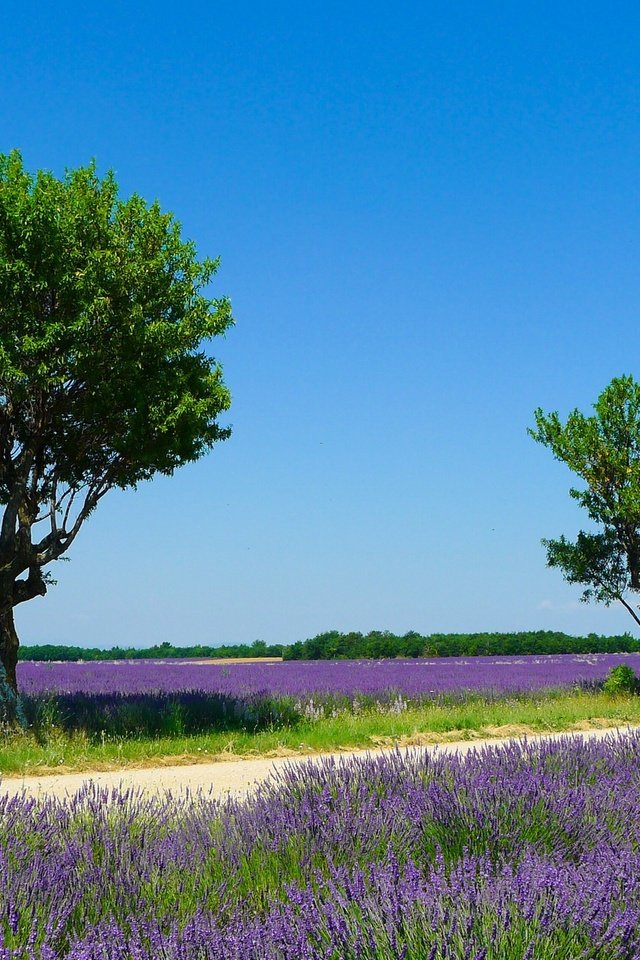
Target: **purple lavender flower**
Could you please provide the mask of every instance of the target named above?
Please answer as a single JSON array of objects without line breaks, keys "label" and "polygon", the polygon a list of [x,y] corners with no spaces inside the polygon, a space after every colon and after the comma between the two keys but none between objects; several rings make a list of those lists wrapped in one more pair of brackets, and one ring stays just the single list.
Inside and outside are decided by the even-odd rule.
[{"label": "purple lavender flower", "polygon": [[461,757],[393,753],[377,757],[288,768],[278,779],[263,784],[249,802],[217,801],[200,793],[188,799],[146,797],[134,792],[111,792],[88,786],[69,802],[0,797],[0,884],[6,909],[0,916],[0,957],[42,960],[326,960],[388,960],[444,960],[638,960],[640,951],[640,733],[594,743],[566,737],[555,743],[532,742],[483,749]]}]

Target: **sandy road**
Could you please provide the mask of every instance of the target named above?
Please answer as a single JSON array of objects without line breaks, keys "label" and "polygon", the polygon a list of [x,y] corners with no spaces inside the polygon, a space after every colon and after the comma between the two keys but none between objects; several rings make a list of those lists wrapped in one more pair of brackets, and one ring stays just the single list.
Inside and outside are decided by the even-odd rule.
[{"label": "sandy road", "polygon": [[[314,754],[272,759],[248,759],[176,766],[163,766],[148,768],[125,768],[115,771],[91,773],[87,772],[72,774],[7,779],[0,782],[0,794],[62,797],[72,795],[88,782],[108,788],[137,788],[150,793],[161,793],[168,791],[179,794],[186,789],[211,791],[215,796],[247,797],[256,785],[287,764],[296,766],[309,761],[318,762],[326,755]],[[508,737],[454,742],[418,747],[401,747],[402,751],[419,750],[431,753],[459,754],[488,745],[504,745],[522,738]],[[631,727],[612,728],[566,733],[544,734],[534,739],[557,740],[568,735],[590,740],[630,732]],[[337,758],[344,758],[380,754],[383,750],[373,749],[329,754]]]}]

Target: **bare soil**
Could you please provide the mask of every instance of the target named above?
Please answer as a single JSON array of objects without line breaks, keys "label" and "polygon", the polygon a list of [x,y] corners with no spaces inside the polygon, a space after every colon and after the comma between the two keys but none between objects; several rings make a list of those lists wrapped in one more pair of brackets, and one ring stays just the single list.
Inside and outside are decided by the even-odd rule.
[{"label": "bare soil", "polygon": [[177,660],[176,663],[183,663],[191,665],[218,665],[233,664],[256,663],[280,663],[284,659],[281,657],[229,657],[227,658],[211,658],[191,660]]}]

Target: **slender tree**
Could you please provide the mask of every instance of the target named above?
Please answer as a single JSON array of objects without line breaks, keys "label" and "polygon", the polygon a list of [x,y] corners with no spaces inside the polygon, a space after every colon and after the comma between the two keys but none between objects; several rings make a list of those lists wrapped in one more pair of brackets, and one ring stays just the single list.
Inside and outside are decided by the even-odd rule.
[{"label": "slender tree", "polygon": [[562,537],[542,540],[546,548],[548,566],[559,568],[568,582],[584,585],[583,600],[601,602],[608,606],[615,601],[621,602],[636,622],[640,625],[640,617],[626,595],[640,590],[640,386],[630,375],[612,379],[594,405],[594,415],[586,416],[574,409],[563,425],[557,413],[545,414],[539,408],[535,413],[536,428],[528,431],[533,438],[550,449],[555,458],[565,463],[586,485],[584,489],[571,488],[569,493],[585,510],[595,529],[579,532],[574,542]]},{"label": "slender tree", "polygon": [[217,260],[197,259],[194,244],[181,239],[180,225],[171,214],[135,195],[123,201],[112,173],[100,180],[93,165],[69,171],[61,179],[44,170],[30,176],[18,152],[0,156],[0,506],[0,658],[9,688],[15,692],[18,644],[13,612],[16,605],[45,594],[51,579],[48,567],[68,550],[87,519],[110,489],[134,487],[157,474],[171,475],[178,466],[197,459],[231,431],[218,423],[218,416],[229,407],[230,395],[222,379],[220,365],[203,349],[206,341],[223,333],[233,321],[227,298],[212,299],[204,292],[217,269]]}]

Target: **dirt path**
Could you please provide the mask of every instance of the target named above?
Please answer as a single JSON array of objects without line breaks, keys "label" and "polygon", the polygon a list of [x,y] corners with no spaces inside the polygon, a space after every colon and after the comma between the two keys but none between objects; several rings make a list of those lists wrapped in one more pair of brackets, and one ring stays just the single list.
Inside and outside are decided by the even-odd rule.
[{"label": "dirt path", "polygon": [[[9,795],[50,796],[62,797],[73,794],[89,781],[107,788],[140,788],[146,792],[159,793],[169,790],[174,794],[187,790],[205,789],[220,797],[228,795],[239,797],[247,796],[255,785],[264,780],[273,772],[287,765],[297,766],[310,760],[317,762],[327,755],[314,754],[273,759],[252,759],[191,765],[144,768],[124,768],[119,771],[13,778],[0,782],[0,793]],[[416,750],[449,754],[463,753],[488,745],[505,745],[521,738],[515,737],[452,742],[420,747],[402,747],[401,751]],[[544,734],[535,739],[557,740],[568,735],[581,737],[586,740],[601,739],[606,736],[630,732],[631,726],[579,732]],[[329,754],[337,758],[343,758],[379,754],[384,751],[376,749]]]}]

